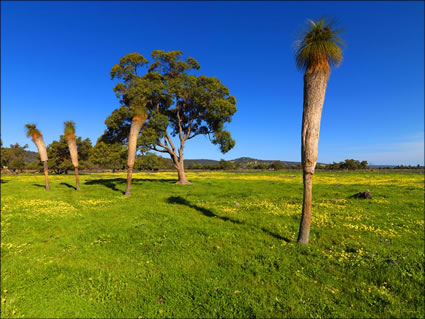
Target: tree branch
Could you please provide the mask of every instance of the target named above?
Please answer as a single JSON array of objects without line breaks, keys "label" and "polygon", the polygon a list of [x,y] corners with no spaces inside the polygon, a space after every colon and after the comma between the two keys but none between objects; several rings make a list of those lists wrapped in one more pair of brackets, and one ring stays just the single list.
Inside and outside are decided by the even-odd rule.
[{"label": "tree branch", "polygon": [[206,134],[205,135],[213,133],[212,129],[211,131],[209,131],[205,133],[199,133],[201,132],[195,133],[191,136],[187,137],[187,140],[191,139],[196,136],[199,135],[203,134],[202,135]]},{"label": "tree branch", "polygon": [[179,129],[179,137],[181,142],[183,142],[183,137],[182,128],[182,124],[181,126],[182,121],[180,115],[180,110],[178,107],[177,112],[178,123]]},{"label": "tree branch", "polygon": [[194,119],[193,117],[189,122],[188,125],[188,130],[186,134],[184,136],[184,141],[186,141],[188,139],[191,132],[191,124],[193,123]]},{"label": "tree branch", "polygon": [[[166,138],[166,139],[171,146],[174,154],[175,152],[176,154],[176,150],[173,143],[172,143],[171,139],[166,131],[164,135]],[[167,147],[162,146],[165,148]]]},{"label": "tree branch", "polygon": [[150,149],[156,151],[164,153],[170,153],[166,150],[163,150],[159,149],[154,146],[155,147],[149,147]]},{"label": "tree branch", "polygon": [[166,150],[165,152],[169,152],[167,153],[171,154],[174,152],[165,144],[166,145],[162,144],[159,140],[158,145],[160,146]]}]

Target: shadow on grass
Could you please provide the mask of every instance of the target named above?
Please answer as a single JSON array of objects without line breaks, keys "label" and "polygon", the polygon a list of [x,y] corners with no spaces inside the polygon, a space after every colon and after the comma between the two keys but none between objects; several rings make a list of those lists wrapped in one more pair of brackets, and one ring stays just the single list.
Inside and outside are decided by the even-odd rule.
[{"label": "shadow on grass", "polygon": [[69,187],[67,188],[71,188],[75,190],[76,190],[76,187],[71,185],[67,183],[60,183],[60,185],[63,185]]},{"label": "shadow on grass", "polygon": [[[251,226],[253,225],[248,225],[244,222],[227,217],[223,217],[215,214],[215,213],[208,209],[192,204],[187,200],[180,196],[172,196],[167,199],[167,202],[171,204],[177,204],[184,205],[188,207],[192,208],[200,212],[204,215],[208,217],[215,217],[220,219],[224,221],[229,221],[236,224],[246,224],[247,226]],[[289,243],[292,241],[287,238],[280,235],[272,232],[263,227],[259,229],[261,230],[265,233],[275,238],[280,240],[284,240],[285,242]]]},{"label": "shadow on grass", "polygon": [[9,181],[1,180],[0,179],[1,183],[1,184],[6,183]]},{"label": "shadow on grass", "polygon": [[168,203],[173,204],[178,204],[187,206],[196,210],[200,212],[204,215],[208,217],[215,217],[220,219],[224,221],[229,221],[236,224],[241,224],[245,223],[234,219],[217,215],[210,210],[196,205],[191,204],[190,202],[183,198],[179,196],[175,196],[173,197],[169,197],[167,200]]},{"label": "shadow on grass", "polygon": [[[117,185],[121,185],[125,186],[127,182],[127,179],[121,178],[114,178],[112,179],[99,179],[87,181],[86,180],[85,185],[102,185],[107,187],[114,191],[120,192],[125,195],[125,192],[117,188]],[[175,179],[142,179],[138,178],[140,179],[132,179],[132,184],[137,184],[145,182],[154,182],[171,183],[175,183]]]},{"label": "shadow on grass", "polygon": [[45,185],[37,184],[31,184],[34,186],[45,188]]}]

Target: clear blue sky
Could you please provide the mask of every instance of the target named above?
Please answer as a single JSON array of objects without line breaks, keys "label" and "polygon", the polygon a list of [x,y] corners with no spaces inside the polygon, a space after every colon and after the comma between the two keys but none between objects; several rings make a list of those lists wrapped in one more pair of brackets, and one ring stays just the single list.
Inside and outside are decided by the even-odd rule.
[{"label": "clear blue sky", "polygon": [[228,127],[236,141],[236,147],[224,155],[202,135],[186,144],[185,158],[232,159],[243,156],[265,159],[300,161],[300,141],[303,95],[303,73],[296,69],[292,44],[300,27],[308,19],[329,16],[336,18],[345,29],[344,37],[347,44],[342,65],[333,70],[329,82],[323,111],[319,145],[319,162],[330,162],[353,158],[376,164],[424,164],[424,2],[151,2],[7,2],[1,1],[1,136],[4,146],[12,143],[29,144],[31,150],[37,150],[31,141],[25,137],[24,123],[35,122],[43,134],[47,145],[62,134],[64,120],[74,120],[77,125],[77,135],[96,141],[105,129],[104,120],[120,104],[112,90],[114,84],[109,75],[111,68],[124,54],[137,51],[149,59],[153,49],[180,50],[197,59],[201,66],[201,74],[219,77],[237,99],[237,112]]}]

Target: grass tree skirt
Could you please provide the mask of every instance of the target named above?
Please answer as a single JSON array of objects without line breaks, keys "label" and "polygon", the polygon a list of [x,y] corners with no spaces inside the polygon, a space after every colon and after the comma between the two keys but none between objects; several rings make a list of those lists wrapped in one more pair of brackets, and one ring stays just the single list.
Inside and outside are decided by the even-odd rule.
[{"label": "grass tree skirt", "polygon": [[128,143],[128,161],[127,184],[125,194],[125,196],[131,196],[131,185],[133,168],[134,166],[137,147],[137,141],[139,133],[147,117],[143,115],[137,115],[133,117],[133,118],[130,130],[129,138]]},{"label": "grass tree skirt", "polygon": [[67,139],[67,141],[70,153],[71,160],[74,167],[77,168],[78,166],[78,155],[76,139],[75,137],[70,137],[72,138]]},{"label": "grass tree skirt", "polygon": [[47,162],[47,160],[48,160],[46,147],[43,139],[42,136],[36,136],[38,137],[34,138],[34,143],[35,143],[38,150],[40,156],[40,160],[43,162]]}]

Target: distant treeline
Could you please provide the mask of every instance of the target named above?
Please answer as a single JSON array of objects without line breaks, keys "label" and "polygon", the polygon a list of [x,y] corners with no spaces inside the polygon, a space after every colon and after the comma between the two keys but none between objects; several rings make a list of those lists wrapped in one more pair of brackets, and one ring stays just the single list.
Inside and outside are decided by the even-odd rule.
[{"label": "distant treeline", "polygon": [[[127,163],[127,146],[119,143],[113,144],[106,144],[100,140],[94,147],[89,139],[83,139],[78,136],[77,141],[80,170],[89,170],[110,169],[114,171],[119,170],[125,170]],[[267,161],[255,160],[247,158],[236,159],[238,160],[227,161],[222,158],[219,162],[200,160],[197,162],[194,160],[188,160],[185,166],[187,169],[202,170],[268,170],[301,169],[301,164],[278,161]],[[21,146],[17,143],[7,148],[1,147],[1,166],[16,172],[24,170],[42,170],[43,167],[38,154],[27,150],[28,145]],[[49,169],[58,174],[68,173],[68,171],[73,171],[73,167],[70,157],[68,145],[62,135],[58,141],[54,141],[47,146],[49,162]],[[164,158],[153,153],[146,152],[142,155],[138,155],[136,159],[134,169],[139,170],[157,171],[160,170],[173,170],[174,168],[170,159]],[[333,170],[356,170],[369,168],[368,162],[351,159],[347,159],[339,163],[325,164],[318,164],[316,169]],[[418,165],[416,166],[407,166],[401,165],[393,167],[395,169],[422,169],[425,167]]]},{"label": "distant treeline", "polygon": [[404,166],[406,165],[399,165],[394,167],[394,169],[424,169],[425,167],[425,166],[422,166],[419,164],[415,166],[410,165]]}]

